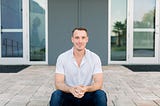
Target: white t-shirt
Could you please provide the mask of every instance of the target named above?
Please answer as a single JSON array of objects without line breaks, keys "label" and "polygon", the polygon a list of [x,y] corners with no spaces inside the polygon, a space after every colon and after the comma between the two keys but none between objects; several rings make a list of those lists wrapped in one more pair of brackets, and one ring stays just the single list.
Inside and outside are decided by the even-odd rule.
[{"label": "white t-shirt", "polygon": [[58,57],[56,65],[56,73],[64,74],[65,78],[65,83],[70,86],[84,85],[83,86],[91,85],[91,84],[93,80],[93,78],[92,80],[94,74],[98,73],[102,73],[101,61],[99,57],[99,56],[87,49],[86,50],[85,54],[80,65],[80,67],[78,67],[77,63],[73,55],[73,48],[63,53]]}]

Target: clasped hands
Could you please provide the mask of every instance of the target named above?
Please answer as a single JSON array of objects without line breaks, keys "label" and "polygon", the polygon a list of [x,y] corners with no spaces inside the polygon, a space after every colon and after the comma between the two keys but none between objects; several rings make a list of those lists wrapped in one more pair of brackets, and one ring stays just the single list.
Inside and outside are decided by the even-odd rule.
[{"label": "clasped hands", "polygon": [[86,87],[82,86],[74,86],[76,87],[71,87],[70,91],[74,96],[74,97],[78,98],[82,98],[84,95],[86,91]]}]

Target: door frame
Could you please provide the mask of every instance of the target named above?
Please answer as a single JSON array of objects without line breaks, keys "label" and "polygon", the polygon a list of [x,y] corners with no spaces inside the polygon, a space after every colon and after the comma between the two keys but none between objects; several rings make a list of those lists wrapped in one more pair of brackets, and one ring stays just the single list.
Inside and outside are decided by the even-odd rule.
[{"label": "door frame", "polygon": [[124,61],[112,61],[111,58],[111,26],[112,28],[111,23],[111,0],[109,0],[108,3],[108,14],[109,12],[108,17],[109,15],[108,20],[108,36],[109,34],[108,39],[108,64],[159,64],[160,62],[160,1],[158,0],[156,0],[156,15],[155,32],[155,38],[156,36],[155,43],[156,41],[155,48],[155,56],[154,58],[150,57],[152,58],[147,57],[143,58],[133,58],[133,22],[132,24],[133,20],[133,0],[127,0],[127,11],[126,9],[127,15],[127,28],[126,35],[127,33],[126,39],[126,41],[127,39],[126,44],[127,42],[126,47],[127,45],[126,50],[126,60]]},{"label": "door frame", "polygon": [[[18,30],[14,29],[9,31],[21,31],[23,35],[22,34],[23,38],[23,57],[13,58],[6,57],[4,58],[2,57],[1,44],[1,32],[0,35],[0,65],[13,65],[28,64],[32,65],[37,64],[46,64],[44,65],[48,64],[48,7],[47,9],[48,5],[48,0],[46,0],[47,3],[46,4],[45,21],[45,49],[46,47],[45,56],[45,61],[30,61],[30,51],[29,32],[30,28],[29,30],[29,0],[22,0],[22,7],[23,11],[22,18],[23,19],[22,24],[23,24],[22,26],[22,30]],[[0,18],[0,26],[1,24],[1,16]],[[1,7],[0,9],[0,16],[1,14]],[[0,31],[4,31],[6,30],[1,30],[1,29],[0,27]],[[1,4],[1,0],[0,0],[0,4]]]},{"label": "door frame", "polygon": [[158,60],[159,46],[158,48],[159,44],[159,30],[158,25],[159,27],[159,21],[158,17],[159,13],[159,5],[158,0],[156,0],[156,7],[155,22],[155,30],[150,29],[148,30],[144,29],[140,31],[144,32],[142,31],[147,32],[155,32],[155,39],[154,43],[156,44],[154,44],[155,48],[154,46],[155,50],[155,56],[153,57],[133,57],[133,41],[134,43],[133,39],[134,41],[133,36],[133,32],[136,31],[138,32],[139,31],[138,29],[136,30],[133,29],[133,18],[134,0],[128,0],[128,1],[130,5],[130,9],[129,7],[130,14],[128,18],[129,19],[128,21],[130,22],[128,26],[131,26],[128,28],[130,35],[129,33],[128,40],[131,42],[129,43],[128,44],[128,53],[129,51],[128,57],[128,61],[129,59],[128,63],[133,64],[158,64]]},{"label": "door frame", "polygon": [[[27,48],[26,50],[27,46],[27,39],[26,41],[27,35],[26,37],[27,33],[27,30],[25,30],[27,26],[26,24],[27,20],[26,20],[27,18],[25,12],[26,14],[27,8],[24,6],[26,6],[26,2],[28,1],[22,0],[22,7],[23,11],[22,18],[22,29],[1,29],[1,32],[22,32],[22,36],[23,40],[22,38],[23,46],[23,56],[21,57],[2,57],[2,53],[1,46],[2,48],[1,41],[1,33],[0,36],[0,64],[6,64],[4,65],[9,64],[23,64],[27,63]],[[0,26],[1,24],[1,17],[0,19]],[[0,10],[0,16],[1,14],[1,8]],[[0,1],[1,3],[1,0]]]}]

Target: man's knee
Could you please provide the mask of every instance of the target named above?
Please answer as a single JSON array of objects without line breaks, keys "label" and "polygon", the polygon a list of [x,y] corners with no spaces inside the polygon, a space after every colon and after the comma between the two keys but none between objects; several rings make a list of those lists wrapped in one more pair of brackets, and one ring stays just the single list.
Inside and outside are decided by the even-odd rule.
[{"label": "man's knee", "polygon": [[103,101],[103,103],[107,103],[107,97],[106,93],[102,90],[97,90],[96,92],[95,90],[95,95],[96,101],[98,101],[102,103]]},{"label": "man's knee", "polygon": [[106,96],[106,93],[102,90],[97,90],[96,92],[95,90],[95,95],[98,96]]},{"label": "man's knee", "polygon": [[57,104],[61,104],[62,102],[62,98],[63,92],[59,90],[57,90],[53,92],[51,96],[50,102],[50,106],[55,106],[55,104],[58,106]]},{"label": "man's knee", "polygon": [[56,90],[51,94],[54,96],[62,95],[62,91],[60,90]]}]

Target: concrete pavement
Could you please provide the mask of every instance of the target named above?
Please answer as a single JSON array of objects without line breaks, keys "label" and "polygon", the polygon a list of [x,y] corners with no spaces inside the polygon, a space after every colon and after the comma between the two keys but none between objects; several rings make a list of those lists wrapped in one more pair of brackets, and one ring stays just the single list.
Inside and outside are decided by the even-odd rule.
[{"label": "concrete pavement", "polygon": [[[160,106],[160,72],[133,72],[130,70],[122,66],[116,65],[108,65],[110,66],[105,66],[103,67],[104,73],[104,84],[103,88],[106,92],[108,97],[108,106]],[[50,99],[51,93],[53,92],[54,88],[54,73],[55,67],[53,66],[31,66],[17,73],[0,73],[0,106],[48,106],[48,103]]]},{"label": "concrete pavement", "polygon": [[107,66],[105,70],[105,77],[104,88],[108,94],[109,102],[109,106],[160,106],[160,72],[133,72],[122,66]]}]

